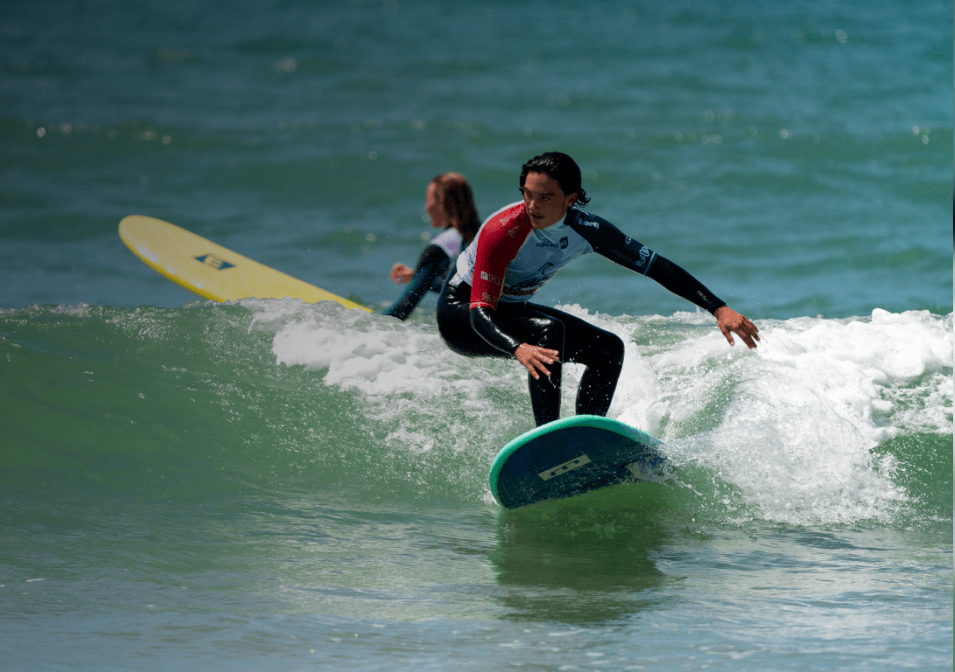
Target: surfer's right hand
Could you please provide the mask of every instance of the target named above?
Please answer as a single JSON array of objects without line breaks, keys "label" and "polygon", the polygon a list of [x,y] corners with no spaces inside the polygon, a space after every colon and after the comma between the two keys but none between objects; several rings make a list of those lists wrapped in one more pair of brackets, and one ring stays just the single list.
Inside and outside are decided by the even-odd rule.
[{"label": "surfer's right hand", "polygon": [[523,343],[515,350],[514,354],[520,363],[527,368],[531,375],[536,379],[540,378],[539,372],[547,376],[551,376],[551,371],[546,367],[559,361],[559,352],[555,350],[531,345],[527,343]]},{"label": "surfer's right hand", "polygon": [[757,334],[759,330],[749,319],[724,305],[717,309],[714,314],[718,321],[719,328],[731,347],[735,344],[732,333],[739,335],[749,349],[755,349],[760,338]]},{"label": "surfer's right hand", "polygon": [[396,263],[393,267],[389,275],[389,277],[394,284],[401,284],[410,282],[414,275],[414,270],[406,265],[401,263]]}]

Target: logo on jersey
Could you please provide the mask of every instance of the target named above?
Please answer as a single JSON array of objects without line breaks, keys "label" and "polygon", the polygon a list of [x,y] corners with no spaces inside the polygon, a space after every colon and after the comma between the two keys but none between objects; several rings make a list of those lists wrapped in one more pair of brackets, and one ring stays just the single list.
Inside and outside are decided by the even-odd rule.
[{"label": "logo on jersey", "polygon": [[510,297],[526,297],[531,296],[538,292],[556,273],[560,269],[552,263],[548,262],[541,267],[537,273],[537,277],[505,287],[503,293]]},{"label": "logo on jersey", "polygon": [[501,286],[503,283],[503,279],[499,277],[489,273],[485,271],[480,271],[480,279],[484,281],[488,282],[497,286]]},{"label": "logo on jersey", "polygon": [[650,266],[656,257],[655,253],[647,247],[637,243],[640,247],[638,254],[639,258],[636,265],[637,268],[641,268],[644,275],[649,271]]},{"label": "logo on jersey", "polygon": [[556,243],[546,238],[537,240],[536,246],[540,248],[545,247],[557,247],[560,249],[567,249],[569,246],[569,240],[566,236],[563,237]]},{"label": "logo on jersey", "polygon": [[520,235],[523,235],[522,230],[529,223],[529,219],[522,203],[503,214],[500,221],[502,228],[507,229],[507,233],[511,238],[515,238]]}]

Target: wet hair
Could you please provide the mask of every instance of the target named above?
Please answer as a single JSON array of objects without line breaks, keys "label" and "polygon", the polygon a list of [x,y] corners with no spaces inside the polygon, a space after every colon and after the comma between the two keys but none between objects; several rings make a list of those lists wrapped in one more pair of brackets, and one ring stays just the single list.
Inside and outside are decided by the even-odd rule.
[{"label": "wet hair", "polygon": [[581,184],[582,178],[579,166],[569,155],[559,152],[546,152],[531,159],[523,165],[519,184],[523,188],[528,174],[532,172],[545,174],[557,181],[562,191],[567,195],[577,194],[575,205],[586,205],[590,200]]},{"label": "wet hair", "polygon": [[464,176],[454,172],[448,172],[437,175],[432,182],[436,187],[445,211],[451,220],[458,223],[458,227],[467,245],[471,242],[479,229],[481,222],[474,201],[472,189]]}]

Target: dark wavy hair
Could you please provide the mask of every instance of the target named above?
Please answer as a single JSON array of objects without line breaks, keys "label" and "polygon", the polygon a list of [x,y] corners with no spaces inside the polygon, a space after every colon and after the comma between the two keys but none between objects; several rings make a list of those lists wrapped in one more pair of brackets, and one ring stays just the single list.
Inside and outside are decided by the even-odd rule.
[{"label": "dark wavy hair", "polygon": [[437,175],[431,182],[436,186],[441,201],[446,212],[451,220],[459,223],[459,229],[466,244],[470,244],[479,229],[481,222],[475,204],[472,189],[464,176],[454,172],[448,172]]},{"label": "dark wavy hair", "polygon": [[545,174],[557,181],[561,189],[566,195],[577,193],[576,205],[586,205],[590,200],[581,184],[582,178],[581,171],[578,165],[569,155],[559,152],[547,152],[534,157],[523,165],[520,180],[520,187],[523,188],[528,174],[534,172]]}]

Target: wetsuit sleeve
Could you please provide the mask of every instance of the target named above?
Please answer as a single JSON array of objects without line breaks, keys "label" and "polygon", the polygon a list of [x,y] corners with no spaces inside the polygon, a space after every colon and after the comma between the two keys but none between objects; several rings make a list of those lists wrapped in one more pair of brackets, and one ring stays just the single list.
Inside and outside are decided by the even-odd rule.
[{"label": "wetsuit sleeve", "polygon": [[441,286],[441,279],[450,266],[450,260],[444,250],[436,245],[429,245],[424,248],[417,262],[414,275],[407,288],[400,298],[391,306],[383,311],[384,315],[393,316],[404,321],[411,313],[428,291],[439,291]]},{"label": "wetsuit sleeve", "polygon": [[509,334],[496,319],[496,310],[483,306],[471,308],[469,313],[470,323],[475,332],[490,345],[506,354],[513,355],[516,349],[521,345],[522,341]]},{"label": "wetsuit sleeve", "polygon": [[595,252],[618,264],[643,275],[647,275],[654,264],[657,256],[652,250],[623,232],[618,227],[599,217],[590,214],[576,213],[578,217],[570,226],[589,242]]},{"label": "wetsuit sleeve", "polygon": [[712,313],[726,304],[689,273],[681,267],[662,256],[656,255],[653,265],[646,275],[660,284],[669,291]]},{"label": "wetsuit sleeve", "polygon": [[726,304],[688,272],[676,264],[656,253],[624,233],[617,227],[603,219],[592,215],[581,216],[574,228],[589,242],[596,252],[619,264],[654,280],[669,291],[712,313],[717,309]]}]

